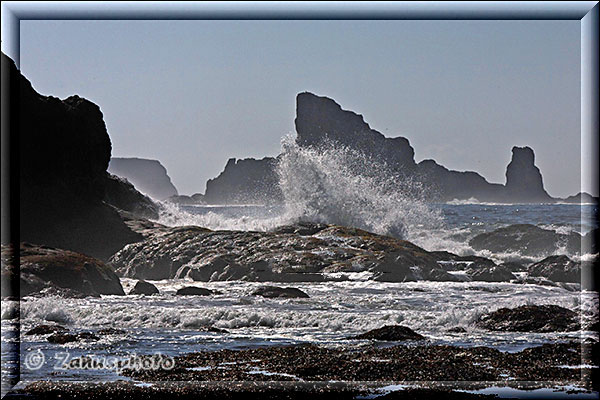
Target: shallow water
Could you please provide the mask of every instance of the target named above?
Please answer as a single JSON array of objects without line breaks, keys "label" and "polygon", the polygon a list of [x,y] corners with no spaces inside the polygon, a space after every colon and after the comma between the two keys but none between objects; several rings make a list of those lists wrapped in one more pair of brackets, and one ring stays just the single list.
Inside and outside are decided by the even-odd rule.
[{"label": "shallow water", "polygon": [[[55,345],[47,342],[44,336],[21,336],[21,362],[31,353],[43,353],[45,361],[38,370],[21,368],[23,380],[47,379],[88,380],[105,380],[124,379],[117,372],[108,370],[55,370],[56,354],[66,351],[73,357],[84,355],[127,357],[132,354],[154,354],[177,355],[195,351],[242,348],[246,347],[311,342],[329,346],[360,345],[364,343],[346,338],[384,325],[405,324],[428,338],[430,343],[464,346],[492,346],[504,351],[514,351],[548,342],[598,338],[591,332],[553,333],[500,333],[480,330],[473,324],[481,314],[503,307],[514,307],[525,304],[554,304],[573,309],[580,309],[585,320],[597,320],[598,298],[595,293],[567,291],[563,288],[525,284],[472,282],[426,282],[388,283],[368,281],[368,272],[350,275],[351,281],[289,284],[306,292],[309,299],[267,299],[250,294],[261,284],[249,282],[199,282],[168,280],[153,282],[162,294],[155,296],[103,296],[99,299],[28,298],[21,302],[21,334],[41,323],[56,322],[75,332],[97,330],[110,327],[126,330],[126,334],[101,336],[101,341]],[[475,251],[468,246],[468,240],[479,233],[515,223],[529,223],[561,232],[575,231],[585,233],[597,226],[594,205],[549,204],[537,205],[461,204],[437,204],[433,213],[441,216],[435,229],[429,219],[420,225],[416,220],[408,227],[407,238],[428,250],[446,250],[460,254],[479,254],[500,260],[513,259],[529,259],[518,254],[489,254]],[[159,221],[171,225],[195,224],[215,229],[265,230],[290,222],[281,207],[249,206],[168,206]],[[2,301],[3,369],[15,331],[11,327],[10,302]],[[177,289],[190,284],[220,291],[217,296],[174,296]],[[226,329],[228,333],[204,332],[203,328],[211,326]],[[135,284],[135,280],[121,279],[126,293]],[[447,333],[448,328],[464,327],[467,333]]]}]

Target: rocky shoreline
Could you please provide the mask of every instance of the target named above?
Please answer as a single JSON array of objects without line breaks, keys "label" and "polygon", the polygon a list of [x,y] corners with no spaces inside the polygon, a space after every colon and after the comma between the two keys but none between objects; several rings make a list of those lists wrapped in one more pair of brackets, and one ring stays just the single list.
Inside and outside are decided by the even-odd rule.
[{"label": "rocky shoreline", "polygon": [[133,381],[119,381],[106,384],[55,382],[42,381],[30,383],[12,393],[8,398],[85,398],[93,399],[116,398],[160,398],[168,393],[169,397],[185,399],[194,397],[235,399],[240,398],[334,398],[422,399],[440,396],[446,398],[481,398],[496,397],[465,392],[490,387],[510,387],[528,390],[560,386],[582,393],[597,391],[597,368],[584,361],[591,355],[598,356],[598,344],[568,343],[547,344],[513,353],[502,352],[488,347],[467,347],[436,345],[400,345],[381,347],[374,344],[329,348],[308,344],[265,347],[242,350],[227,350],[193,353],[175,358],[175,367],[170,370],[123,371],[123,375]]}]

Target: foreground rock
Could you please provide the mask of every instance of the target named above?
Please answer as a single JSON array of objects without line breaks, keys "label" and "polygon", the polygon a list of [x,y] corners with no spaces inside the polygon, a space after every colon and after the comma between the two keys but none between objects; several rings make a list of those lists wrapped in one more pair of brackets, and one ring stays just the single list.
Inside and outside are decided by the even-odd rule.
[{"label": "foreground rock", "polygon": [[129,292],[129,295],[148,295],[159,294],[159,290],[156,287],[156,286],[148,282],[141,280],[136,283],[136,284],[133,289]]},{"label": "foreground rock", "polygon": [[252,294],[268,298],[309,298],[308,294],[307,294],[299,289],[289,287],[285,288],[270,286],[263,286],[252,292]]},{"label": "foreground rock", "polygon": [[[297,385],[281,380],[261,383],[247,382],[240,384],[233,384],[229,381],[193,382],[153,382],[150,386],[128,381],[114,381],[109,383],[56,381],[38,381],[27,384],[24,388],[16,390],[7,396],[7,400],[19,399],[24,397],[29,400],[54,399],[68,400],[83,399],[95,400],[114,399],[148,399],[207,400],[264,400],[269,399],[354,400],[363,396],[375,396],[380,400],[398,400],[402,399],[419,400],[428,400],[438,398],[449,400],[494,399],[493,395],[472,394],[443,387],[433,388],[407,387],[388,394],[381,394],[381,383],[329,382],[314,382]],[[261,374],[254,374],[255,379]],[[480,389],[476,385],[473,389]]]},{"label": "foreground rock", "polygon": [[9,88],[11,119],[18,126],[18,130],[10,128],[10,134],[15,138],[6,142],[19,144],[13,150],[17,152],[19,183],[19,205],[20,240],[72,250],[102,259],[106,259],[127,244],[142,239],[125,225],[114,208],[104,202],[104,195],[108,177],[107,170],[111,152],[111,144],[101,110],[97,105],[76,95],[63,100],[50,96],[44,96],[36,92],[31,84],[17,69],[12,61],[2,52],[2,71],[6,71],[6,87]]},{"label": "foreground rock", "polygon": [[385,341],[395,341],[418,340],[424,340],[425,337],[415,332],[411,329],[407,327],[398,325],[392,325],[388,326],[385,326],[381,328],[375,329],[354,337],[354,339],[369,339]]},{"label": "foreground rock", "polygon": [[191,296],[189,295],[198,296],[206,296],[210,295],[215,294],[215,292],[211,290],[205,288],[195,287],[185,287],[177,290],[176,295],[185,296]]},{"label": "foreground rock", "polygon": [[51,343],[58,344],[64,344],[72,342],[75,342],[83,340],[90,341],[98,341],[99,337],[92,333],[88,332],[82,332],[77,334],[73,334],[61,332],[57,332],[47,337],[47,341]]},{"label": "foreground rock", "polygon": [[557,233],[550,230],[546,230],[530,224],[517,224],[497,229],[493,231],[480,234],[476,236],[469,241],[469,245],[476,250],[488,250],[494,253],[504,253],[517,252],[522,255],[527,256],[537,256],[554,254],[560,248],[564,248],[567,253],[574,254],[579,254],[581,245],[581,236],[575,232],[568,234]]},{"label": "foreground rock", "polygon": [[66,332],[67,330],[66,328],[59,325],[49,325],[43,324],[35,327],[29,330],[24,334],[27,335],[43,335],[58,332]]},{"label": "foreground rock", "polygon": [[417,280],[458,281],[456,277],[444,270],[438,262],[440,257],[406,241],[379,235],[358,229],[334,226],[300,224],[296,226],[288,226],[272,232],[214,231],[198,227],[158,228],[143,226],[145,241],[128,245],[111,258],[111,262],[122,276],[140,279],[190,278],[197,281],[215,281],[234,280],[284,282],[300,282],[344,279],[344,274],[356,272],[369,272],[373,280],[395,282]]},{"label": "foreground rock", "polygon": [[511,309],[507,308],[502,308],[482,317],[476,324],[480,327],[495,331],[530,332],[562,332],[575,331],[580,329],[578,314],[572,311],[562,307],[554,305],[544,305],[540,306],[532,305],[526,305]]},{"label": "foreground rock", "polygon": [[[125,295],[118,277],[112,269],[99,260],[85,255],[66,250],[34,245],[27,243],[20,243],[20,295],[25,296],[42,291],[47,295],[58,295],[64,297],[77,297],[107,295]],[[11,268],[3,264],[3,268]],[[5,252],[5,246],[1,251]]]},{"label": "foreground rock", "polygon": [[533,264],[528,267],[528,272],[530,276],[538,276],[543,277],[555,282],[581,282],[581,263],[574,261],[563,255],[558,256],[550,256],[539,262]]},{"label": "foreground rock", "polygon": [[573,342],[562,344],[549,344],[513,353],[486,347],[464,347],[440,345],[414,345],[383,347],[370,346],[335,348],[327,348],[314,345],[301,345],[277,347],[273,346],[238,351],[226,350],[188,354],[175,359],[176,367],[172,370],[125,371],[125,375],[144,381],[183,381],[187,382],[204,381],[323,381],[461,381],[506,381],[507,376],[518,381],[550,381],[567,380],[580,381],[582,368],[562,368],[558,366],[579,366],[581,362],[581,343]]}]

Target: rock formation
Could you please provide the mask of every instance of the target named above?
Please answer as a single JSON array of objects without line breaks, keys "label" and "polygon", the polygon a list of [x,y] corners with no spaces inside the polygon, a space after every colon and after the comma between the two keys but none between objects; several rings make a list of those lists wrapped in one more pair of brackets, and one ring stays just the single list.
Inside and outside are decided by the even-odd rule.
[{"label": "rock formation", "polygon": [[223,172],[217,177],[206,182],[206,191],[203,200],[210,204],[260,204],[268,202],[280,200],[282,196],[279,188],[277,175],[275,171],[276,159],[271,157],[266,157],[260,160],[250,159],[245,159],[237,160],[234,158],[229,159]]},{"label": "rock formation", "polygon": [[177,190],[171,181],[164,166],[160,162],[156,160],[136,158],[120,158],[112,157],[108,167],[108,172],[128,180],[139,191],[157,200],[164,200],[172,196],[178,195]]},{"label": "rock formation", "polygon": [[[170,228],[158,226],[138,226],[129,224],[144,233],[146,240],[125,247],[111,258],[111,263],[123,277],[154,280],[187,278],[197,281],[216,281],[237,280],[267,282],[308,282],[349,280],[352,273],[363,272],[372,280],[387,282],[399,282],[425,280],[440,281],[478,280],[483,281],[509,281],[516,277],[504,267],[497,266],[493,261],[482,257],[470,256],[463,257],[447,252],[429,252],[407,241],[374,234],[360,229],[331,225],[303,223],[282,227],[271,232],[217,231],[191,226]],[[460,278],[451,272],[463,269]]]},{"label": "rock formation", "polygon": [[[426,160],[416,163],[414,159],[414,150],[407,139],[403,137],[388,138],[370,127],[359,114],[344,109],[332,99],[306,92],[298,94],[295,123],[298,145],[303,147],[342,146],[359,152],[367,158],[387,165],[396,176],[405,177],[421,183],[420,194],[431,201],[444,201],[475,198],[481,201],[510,202],[554,202],[544,189],[541,173],[534,163],[533,150],[528,147],[514,147],[512,159],[506,170],[506,185],[490,183],[478,173],[470,171],[463,172],[450,170],[432,160]],[[230,159],[221,175],[214,179],[208,181],[205,200],[209,203],[277,202],[282,200],[277,186],[277,175],[274,170],[276,159],[266,158],[261,160],[248,159],[238,161]]]},{"label": "rock formation", "polygon": [[598,196],[593,196],[586,192],[580,192],[575,195],[570,196],[561,200],[561,201],[566,203],[587,204],[598,204],[599,200]]},{"label": "rock formation", "polygon": [[109,177],[106,171],[110,158],[111,144],[100,108],[95,104],[76,95],[63,100],[54,97],[41,95],[34,90],[30,82],[20,74],[15,65],[6,55],[2,54],[2,70],[7,71],[11,103],[18,106],[11,108],[11,118],[19,123],[10,131],[11,141],[18,143],[19,155],[19,193],[20,241],[53,246],[76,251],[100,258],[106,258],[127,244],[141,239],[140,235],[130,230],[123,222],[115,208],[103,202]]},{"label": "rock formation", "polygon": [[510,202],[552,202],[555,200],[550,197],[544,188],[541,173],[534,163],[535,157],[532,149],[528,147],[513,147],[511,161],[507,167],[506,174],[506,181],[504,199]]},{"label": "rock formation", "polygon": [[[21,243],[20,250],[20,295],[24,296],[50,288],[57,289],[59,293],[73,293],[67,297],[75,297],[79,294],[84,295],[125,295],[118,277],[112,269],[99,260],[74,252],[42,246],[38,246],[25,243]],[[3,264],[3,272],[10,266]],[[8,249],[3,247],[3,252]]]}]

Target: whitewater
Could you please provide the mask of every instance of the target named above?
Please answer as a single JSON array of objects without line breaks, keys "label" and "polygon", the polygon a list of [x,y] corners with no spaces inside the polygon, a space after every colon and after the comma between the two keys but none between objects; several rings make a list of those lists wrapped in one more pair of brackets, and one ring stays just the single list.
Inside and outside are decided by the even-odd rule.
[{"label": "whitewater", "polygon": [[[59,346],[48,343],[44,337],[21,335],[21,356],[40,349],[49,357],[66,349],[74,356],[89,354],[101,355],[161,353],[175,355],[196,351],[311,342],[327,346],[362,345],[347,338],[386,325],[400,324],[408,326],[428,338],[430,342],[466,346],[492,346],[508,352],[549,342],[598,338],[594,332],[584,331],[565,333],[519,333],[489,332],[474,325],[481,315],[502,307],[515,307],[526,304],[552,304],[580,310],[585,323],[597,320],[598,297],[596,293],[530,284],[472,282],[425,282],[387,283],[368,280],[369,273],[348,273],[350,280],[342,282],[289,283],[310,295],[308,299],[268,299],[250,294],[263,283],[234,281],[222,282],[196,282],[184,280],[152,281],[161,293],[155,296],[104,296],[100,298],[66,299],[52,297],[28,298],[20,303],[21,334],[42,323],[59,323],[75,333],[110,327],[126,330],[125,335],[104,335],[96,342],[82,342]],[[498,262],[515,261],[528,263],[542,259],[517,253],[501,254],[473,250],[467,242],[475,235],[509,225],[526,223],[563,233],[574,231],[584,234],[597,227],[596,205],[560,204],[504,204],[480,203],[474,200],[433,204],[426,202],[424,188],[417,182],[397,173],[391,173],[386,165],[350,149],[331,145],[320,148],[300,148],[290,136],[283,139],[277,172],[284,199],[282,204],[214,205],[179,206],[162,202],[159,222],[168,226],[196,225],[216,230],[245,230],[268,231],[279,226],[305,221],[351,226],[408,240],[429,251],[443,250],[462,255],[482,255]],[[52,372],[54,379],[79,380],[112,380],[124,378],[109,371],[55,371],[48,364],[38,370],[22,370],[22,380],[46,379]],[[7,323],[15,319],[12,301],[2,301],[3,340],[14,341],[14,326]],[[176,289],[190,285],[203,287],[221,292],[213,296],[175,296]],[[565,254],[574,259],[591,259],[594,255],[569,254],[558,246],[554,254]],[[121,278],[125,292],[129,292],[137,280]],[[223,329],[221,333],[207,331],[208,326]],[[448,332],[459,326],[464,332]]]}]

